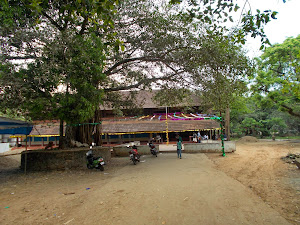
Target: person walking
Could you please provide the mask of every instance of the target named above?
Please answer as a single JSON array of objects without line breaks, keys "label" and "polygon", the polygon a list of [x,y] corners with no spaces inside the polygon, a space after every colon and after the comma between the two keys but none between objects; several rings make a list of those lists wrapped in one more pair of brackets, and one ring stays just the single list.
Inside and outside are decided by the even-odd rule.
[{"label": "person walking", "polygon": [[177,144],[177,152],[178,158],[180,158],[181,160],[182,155],[181,157],[182,145],[182,139],[179,135],[177,138],[178,139]]}]

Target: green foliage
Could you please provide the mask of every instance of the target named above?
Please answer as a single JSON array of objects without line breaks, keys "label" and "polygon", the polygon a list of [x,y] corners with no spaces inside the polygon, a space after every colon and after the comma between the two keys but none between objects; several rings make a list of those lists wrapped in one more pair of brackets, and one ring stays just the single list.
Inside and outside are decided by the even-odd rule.
[{"label": "green foliage", "polygon": [[[4,22],[0,27],[1,33],[1,44],[5,47],[1,53],[2,61],[0,73],[1,91],[0,95],[2,110],[9,108],[17,112],[35,119],[59,118],[70,123],[82,122],[92,117],[102,101],[103,90],[99,90],[99,84],[106,79],[103,69],[106,56],[110,46],[114,47],[122,43],[114,40],[113,35],[106,30],[113,28],[112,16],[115,12],[116,1],[40,1],[28,0],[26,1],[13,1],[1,2],[0,16]],[[9,60],[20,59],[26,66],[19,64],[11,64]],[[27,62],[23,60],[31,59]]]},{"label": "green foliage", "polygon": [[157,92],[154,98],[154,102],[155,100],[159,105],[164,106],[173,107],[179,104],[182,105],[183,102],[187,104],[188,106],[188,102],[186,101],[190,101],[192,100],[188,98],[191,96],[191,91],[187,90],[189,89],[179,88],[171,88],[167,89],[162,89],[158,91]]},{"label": "green foliage", "polygon": [[273,118],[266,120],[266,124],[267,128],[268,129],[272,132],[278,133],[278,131],[281,135],[287,127],[287,126],[284,120],[282,119],[284,118],[274,117]]},{"label": "green foliage", "polygon": [[[232,94],[239,95],[245,91],[245,82],[240,79],[251,72],[251,64],[240,47],[231,42],[230,39],[219,34],[212,33],[206,23],[200,20],[190,20],[190,16],[185,14],[177,14],[176,7],[166,6],[162,5],[159,9],[150,2],[138,2],[124,1],[120,6],[119,12],[116,16],[116,22],[114,30],[117,38],[124,41],[125,51],[113,53],[107,64],[108,68],[106,72],[108,79],[116,75],[121,79],[111,81],[107,91],[118,90],[126,90],[128,86],[136,88],[147,89],[154,87],[158,87],[162,89],[156,100],[162,105],[175,105],[183,100],[186,94],[184,89],[202,89],[206,94],[204,98],[209,104],[213,103],[216,109],[220,111],[224,110],[233,100]],[[134,23],[127,22],[134,19]]]},{"label": "green foliage", "polygon": [[287,38],[282,44],[277,44],[270,47],[265,50],[261,57],[256,59],[257,63],[257,73],[253,80],[254,84],[252,87],[253,92],[256,93],[267,96],[269,100],[278,105],[282,111],[288,112],[292,116],[300,117],[300,34],[297,38]]},{"label": "green foliage", "polygon": [[[101,101],[102,92],[97,87],[99,80],[106,78],[102,73],[103,65],[103,45],[98,37],[86,38],[77,36],[72,40],[68,40],[64,38],[60,46],[63,48],[56,48],[57,43],[51,43],[51,45],[45,48],[44,57],[28,65],[28,69],[22,69],[19,71],[12,71],[9,73],[3,73],[1,84],[3,88],[3,93],[1,97],[4,103],[17,110],[21,110],[33,119],[59,118],[69,122],[82,122],[91,117]],[[10,81],[13,76],[14,80]]]},{"label": "green foliage", "polygon": [[254,131],[252,130],[255,130],[256,131],[258,127],[262,126],[261,125],[261,123],[257,121],[253,118],[245,118],[242,122],[241,124],[244,129],[248,131],[246,132],[250,132],[248,130]]},{"label": "green foliage", "polygon": [[239,101],[244,103],[242,108],[246,106],[245,110],[241,110],[237,107],[231,107],[231,122],[232,132],[239,135],[245,135],[249,134],[251,135],[270,136],[273,132],[277,133],[281,135],[295,135],[299,134],[300,130],[300,120],[291,116],[290,116],[283,112],[280,112],[278,107],[271,102],[267,97],[257,95],[250,97],[244,97]]},{"label": "green foliage", "polygon": [[199,1],[189,0],[185,1],[181,0],[171,0],[170,3],[173,4],[179,4],[181,3],[189,5],[188,9],[184,8],[182,12],[186,12],[191,18],[199,20],[203,23],[210,27],[211,33],[220,34],[228,36],[233,42],[238,43],[245,44],[247,35],[249,35],[254,38],[260,37],[262,42],[261,49],[264,49],[266,45],[271,45],[267,37],[264,32],[264,26],[273,19],[276,19],[277,11],[265,10],[262,12],[258,9],[255,14],[250,10],[245,12],[245,4],[241,11],[241,18],[238,25],[233,31],[224,25],[227,21],[234,22],[232,15],[233,12],[237,12],[240,8],[238,1],[216,0],[211,0]]},{"label": "green foliage", "polygon": [[[257,16],[249,14],[245,15],[241,29],[228,30],[223,24],[226,19],[232,21],[231,12],[236,12],[240,6],[229,1],[222,0],[188,1],[189,6],[181,11],[180,1],[172,1],[173,5],[161,5],[154,1],[123,1],[117,6],[118,1],[112,0],[66,1],[26,0],[24,1],[1,1],[0,17],[4,23],[0,25],[1,57],[0,83],[1,87],[0,97],[2,110],[8,107],[35,119],[59,118],[71,123],[82,122],[91,117],[100,103],[107,100],[114,106],[116,114],[121,112],[117,109],[126,109],[128,113],[139,113],[139,107],[132,104],[134,97],[130,95],[127,99],[119,98],[115,91],[125,90],[148,89],[159,86],[169,95],[170,99],[159,97],[163,104],[180,102],[186,95],[185,88],[201,89],[203,98],[217,110],[222,111],[230,105],[234,104],[236,98],[245,91],[245,82],[240,79],[251,72],[251,64],[236,43],[243,43],[247,34],[254,34],[262,37],[262,41],[267,43],[261,27],[269,21],[268,17],[275,17],[275,12],[257,12]],[[14,59],[22,59],[25,65],[9,63]],[[171,98],[180,95],[176,100]]]},{"label": "green foliage", "polygon": [[224,112],[226,108],[231,107],[234,103],[236,98],[247,91],[246,83],[245,81],[248,74],[252,72],[252,64],[239,47],[236,46],[226,40],[217,39],[205,48],[207,57],[211,59],[207,61],[206,66],[207,69],[202,69],[201,72],[204,76],[199,76],[196,82],[200,87],[201,95],[205,104],[209,104],[210,103],[217,112]]}]

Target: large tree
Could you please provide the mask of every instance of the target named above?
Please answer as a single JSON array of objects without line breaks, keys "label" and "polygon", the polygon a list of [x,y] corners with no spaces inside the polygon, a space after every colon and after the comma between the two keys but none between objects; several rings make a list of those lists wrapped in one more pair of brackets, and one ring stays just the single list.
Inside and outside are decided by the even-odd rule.
[{"label": "large tree", "polygon": [[255,135],[259,135],[260,137],[264,137],[269,136],[273,133],[277,133],[281,136],[287,135],[291,136],[294,135],[298,135],[300,130],[299,122],[299,118],[291,116],[284,112],[280,111],[278,106],[267,98],[269,97],[257,95],[245,97],[240,97],[232,107],[231,115],[232,129],[235,134],[239,136],[248,134]]},{"label": "large tree", "polygon": [[[203,70],[200,72],[204,72],[204,76],[198,76],[196,82],[199,86],[200,95],[204,103],[212,108],[219,113],[220,116],[224,118],[225,124],[225,131],[229,141],[230,139],[230,109],[237,99],[241,96],[248,90],[246,86],[246,77],[252,73],[252,65],[250,60],[245,55],[241,48],[224,40],[219,39],[209,44],[205,52],[209,55],[212,50],[217,50],[211,59],[207,63],[207,71]],[[222,45],[218,48],[214,47],[219,45]],[[212,49],[211,46],[214,46]]]},{"label": "large tree", "polygon": [[[214,3],[215,1],[200,1],[199,5],[203,3],[205,9],[182,10],[181,6],[158,6],[156,1],[121,1],[117,9],[115,0],[107,1],[94,0],[84,1],[37,1],[33,0],[21,1],[12,1],[1,1],[0,16],[3,22],[0,27],[1,33],[1,104],[8,108],[14,109],[35,119],[58,118],[67,122],[69,130],[68,136],[83,137],[78,132],[84,133],[71,124],[98,122],[99,117],[98,106],[104,101],[113,102],[117,95],[116,91],[140,88],[151,88],[153,83],[166,88],[188,85],[201,76],[208,76],[212,64],[217,63],[212,56],[219,53],[219,48],[226,48],[226,43],[230,44],[233,39],[238,42],[243,42],[245,34],[262,35],[261,23],[266,23],[268,18],[276,14],[269,11],[265,13],[258,13],[254,25],[251,15],[245,14],[242,28],[230,31],[230,35],[226,35],[227,30],[221,24],[224,20],[219,19],[223,16],[230,18],[227,14],[238,8],[235,4],[228,3],[228,1],[219,1],[214,7],[206,2]],[[224,40],[225,46],[210,44],[220,39]],[[89,142],[91,138],[81,138],[82,141]],[[95,115],[97,119],[87,120]],[[209,45],[210,55],[206,53]],[[87,130],[94,129],[90,126]]]},{"label": "large tree", "polygon": [[267,98],[277,105],[281,110],[286,112],[293,116],[300,118],[300,34],[297,38],[287,38],[282,44],[276,44],[264,50],[263,54],[257,60],[257,72],[253,80],[252,90],[256,93],[267,96]]},{"label": "large tree", "polygon": [[[117,36],[124,41],[125,51],[118,53],[108,65],[111,65],[107,71],[108,77],[118,74],[120,81],[111,88],[107,88],[104,90],[126,90],[128,86],[142,88],[149,88],[150,82],[163,89],[169,89],[159,93],[158,99],[162,105],[173,105],[177,102],[175,96],[177,95],[180,102],[186,94],[181,88],[186,88],[200,90],[203,103],[207,102],[217,110],[223,112],[230,107],[234,95],[242,94],[246,90],[245,85],[241,78],[251,72],[249,62],[241,48],[233,43],[231,39],[217,31],[213,32],[205,21],[199,20],[191,20],[190,15],[185,13],[179,14],[166,10],[162,14],[153,5],[137,2],[134,5],[131,1],[129,5],[125,3],[121,6],[122,9],[118,15],[115,28],[118,32]],[[229,118],[226,128],[229,132]]]},{"label": "large tree", "polygon": [[110,49],[119,46],[119,41],[115,39],[113,35],[107,31],[113,24],[112,17],[115,12],[115,1],[38,1],[1,1],[1,37],[1,99],[2,109],[10,108],[33,119],[41,119],[58,118],[62,121],[66,121],[69,125],[80,123],[93,116],[100,103],[103,92],[98,88],[99,82],[105,78],[103,71],[105,58]]}]

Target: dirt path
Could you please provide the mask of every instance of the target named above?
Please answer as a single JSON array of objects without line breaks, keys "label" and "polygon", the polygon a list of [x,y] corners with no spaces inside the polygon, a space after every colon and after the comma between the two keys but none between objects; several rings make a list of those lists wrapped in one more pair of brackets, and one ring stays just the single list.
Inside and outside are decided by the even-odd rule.
[{"label": "dirt path", "polygon": [[[258,196],[253,189],[232,178],[214,167],[212,161],[204,154],[184,154],[183,160],[178,159],[174,153],[162,154],[157,158],[146,156],[142,158],[142,162],[135,166],[131,164],[127,158],[115,158],[110,166],[107,166],[105,172],[95,171],[87,171],[40,173],[32,173],[26,176],[21,174],[7,174],[1,178],[0,191],[0,224],[109,224],[113,225],[124,224],[190,224],[209,224],[252,224],[262,225],[271,224],[291,224],[262,200],[262,196]],[[216,165],[220,162],[230,161],[235,155],[224,158],[214,158]]]},{"label": "dirt path", "polygon": [[300,153],[300,141],[295,140],[293,141],[261,141],[254,143],[245,143],[237,142],[237,152],[232,154],[227,154],[227,157],[223,158],[216,154],[206,154],[215,164],[215,168],[222,171],[243,184],[264,200],[271,208],[273,208],[283,216],[290,222],[294,224],[300,224],[300,170],[293,164],[288,164],[279,158],[284,157],[289,153]]}]

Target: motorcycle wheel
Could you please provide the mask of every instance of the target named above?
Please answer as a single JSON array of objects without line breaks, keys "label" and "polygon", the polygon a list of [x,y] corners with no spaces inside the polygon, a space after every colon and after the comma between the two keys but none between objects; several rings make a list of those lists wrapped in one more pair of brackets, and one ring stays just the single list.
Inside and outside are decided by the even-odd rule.
[{"label": "motorcycle wheel", "polygon": [[87,168],[90,169],[94,168],[89,164],[87,164]]},{"label": "motorcycle wheel", "polygon": [[100,171],[104,171],[104,166],[103,165],[99,165],[99,167]]},{"label": "motorcycle wheel", "polygon": [[133,164],[136,165],[136,161],[137,160],[133,159]]}]

